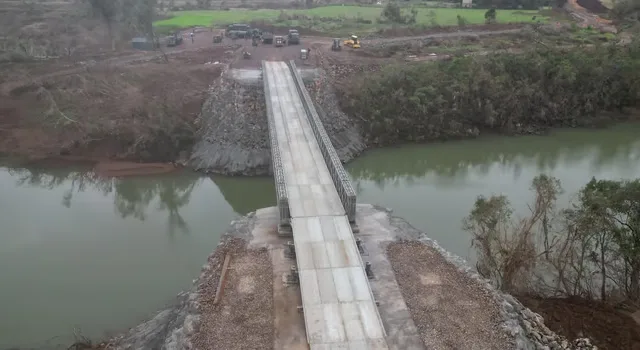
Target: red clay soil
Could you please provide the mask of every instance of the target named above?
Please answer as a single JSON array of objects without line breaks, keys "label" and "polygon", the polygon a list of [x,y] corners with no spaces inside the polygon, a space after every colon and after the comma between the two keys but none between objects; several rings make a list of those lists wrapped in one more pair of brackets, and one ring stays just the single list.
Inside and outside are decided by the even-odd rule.
[{"label": "red clay soil", "polygon": [[640,350],[640,327],[630,316],[610,306],[597,302],[573,298],[568,299],[560,298],[552,298],[544,299],[528,297],[517,298],[527,307],[543,316],[546,325],[555,332],[569,339],[574,339],[585,336],[590,338],[597,347],[602,350]]},{"label": "red clay soil", "polygon": [[[27,73],[22,79],[12,79],[10,84],[0,85],[0,97],[2,104],[0,111],[0,154],[33,159],[68,156],[99,160],[110,159],[156,162],[175,161],[180,150],[190,148],[195,119],[208,95],[209,85],[221,74],[222,66],[209,62],[227,62],[235,57],[233,48],[212,45],[207,48],[199,48],[176,53],[170,57],[168,63],[152,56],[144,60],[112,62],[55,75],[57,66],[53,64],[49,73],[36,77]],[[49,65],[46,61],[38,65],[39,70],[43,70]]]},{"label": "red clay soil", "polygon": [[122,162],[100,162],[93,168],[96,174],[103,177],[128,177],[133,176],[154,175],[170,173],[177,170],[178,168],[172,164],[168,163],[144,163]]}]

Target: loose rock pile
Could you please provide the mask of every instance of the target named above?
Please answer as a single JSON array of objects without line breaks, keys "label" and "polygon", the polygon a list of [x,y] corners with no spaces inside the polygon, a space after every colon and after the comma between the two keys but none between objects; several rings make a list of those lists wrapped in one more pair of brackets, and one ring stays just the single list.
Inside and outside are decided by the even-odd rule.
[{"label": "loose rock pile", "polygon": [[265,175],[269,173],[270,161],[270,151],[267,119],[263,88],[262,84],[242,84],[235,80],[223,76],[210,88],[210,96],[203,106],[198,122],[200,128],[198,132],[199,141],[195,145],[189,164],[197,170],[234,175]]},{"label": "loose rock pile", "polygon": [[321,70],[313,81],[307,81],[306,86],[314,102],[316,108],[324,127],[331,139],[333,145],[336,149],[338,155],[342,162],[347,162],[353,159],[365,149],[366,145],[355,122],[341,110],[338,104],[338,100],[331,82],[326,72]]}]

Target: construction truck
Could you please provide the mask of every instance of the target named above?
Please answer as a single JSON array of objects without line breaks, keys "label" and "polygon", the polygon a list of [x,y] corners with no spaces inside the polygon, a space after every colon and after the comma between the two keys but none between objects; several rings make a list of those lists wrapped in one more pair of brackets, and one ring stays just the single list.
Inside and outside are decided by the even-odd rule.
[{"label": "construction truck", "polygon": [[275,36],[273,39],[275,47],[280,47],[284,46],[285,42],[284,37],[282,36]]},{"label": "construction truck", "polygon": [[341,40],[339,38],[335,38],[334,37],[333,42],[331,49],[333,51],[340,51],[341,49]]},{"label": "construction truck", "polygon": [[295,45],[300,44],[300,36],[298,31],[294,29],[290,29],[288,34],[287,37],[287,45]]},{"label": "construction truck", "polygon": [[272,33],[268,32],[263,32],[262,36],[262,40],[263,44],[273,44],[274,36]]},{"label": "construction truck", "polygon": [[351,35],[350,39],[344,41],[344,45],[347,46],[354,48],[360,48],[360,42],[357,36],[355,35]]},{"label": "construction truck", "polygon": [[222,32],[218,32],[213,38],[213,43],[222,43],[224,37],[224,33]]},{"label": "construction truck", "polygon": [[181,44],[182,44],[183,40],[182,34],[178,31],[177,31],[166,37],[166,45],[169,47],[177,46]]}]

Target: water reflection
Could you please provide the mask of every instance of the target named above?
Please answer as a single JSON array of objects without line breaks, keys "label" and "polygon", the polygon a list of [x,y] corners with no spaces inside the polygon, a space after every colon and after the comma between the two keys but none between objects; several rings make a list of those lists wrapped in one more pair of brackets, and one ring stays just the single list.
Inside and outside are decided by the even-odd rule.
[{"label": "water reflection", "polygon": [[276,205],[276,194],[273,179],[269,177],[260,177],[244,178],[221,176],[216,175],[209,178],[217,185],[225,199],[233,208],[235,212],[244,215],[257,209]]},{"label": "water reflection", "polygon": [[152,201],[157,198],[159,202],[157,210],[167,212],[167,232],[171,237],[177,232],[188,233],[190,228],[180,213],[180,209],[188,204],[194,188],[205,179],[195,173],[183,172],[180,176],[170,175],[165,175],[149,177],[121,178],[108,179],[97,176],[94,172],[82,168],[66,169],[22,168],[7,167],[7,172],[16,179],[16,185],[20,186],[37,187],[51,190],[60,187],[66,187],[61,202],[66,208],[71,208],[74,194],[85,191],[89,188],[94,192],[99,192],[106,196],[114,194],[114,208],[122,218],[132,217],[144,221],[147,216],[147,211]]},{"label": "water reflection", "polygon": [[504,194],[508,196],[518,214],[526,214],[531,194],[529,190],[532,179],[542,172],[559,178],[567,193],[559,201],[559,206],[567,206],[571,197],[592,177],[615,179],[640,177],[640,124],[630,124],[604,130],[571,130],[555,132],[548,136],[516,137],[490,137],[474,140],[423,145],[416,145],[371,151],[348,165],[360,202],[378,204],[391,208],[399,215],[440,242],[446,249],[473,261],[474,255],[470,247],[470,236],[461,229],[461,221],[469,212],[473,203],[478,195]]},{"label": "water reflection", "polygon": [[[71,344],[74,327],[81,327],[83,335],[100,339],[106,331],[119,331],[135,325],[168,303],[197,276],[206,257],[216,246],[221,235],[238,214],[255,210],[274,201],[272,179],[258,179],[211,178],[188,172],[133,178],[103,179],[84,168],[49,169],[35,167],[19,168],[0,163],[0,265],[12,268],[0,268],[0,348],[42,346],[48,339],[55,338],[55,343]],[[42,298],[42,291],[46,291],[48,298]]]},{"label": "water reflection", "polygon": [[435,177],[437,185],[445,187],[458,186],[468,181],[471,176],[485,176],[497,167],[502,173],[510,173],[514,181],[518,181],[523,172],[523,166],[538,173],[552,172],[561,167],[570,167],[582,163],[586,160],[589,171],[595,172],[601,169],[614,168],[631,173],[640,159],[640,125],[626,125],[605,130],[592,131],[578,130],[561,131],[545,137],[532,136],[524,137],[490,137],[474,140],[426,145],[415,145],[374,151],[349,166],[350,173],[355,181],[363,180],[372,181],[382,190],[386,186],[398,186],[402,181],[410,186],[424,176],[431,175]]}]

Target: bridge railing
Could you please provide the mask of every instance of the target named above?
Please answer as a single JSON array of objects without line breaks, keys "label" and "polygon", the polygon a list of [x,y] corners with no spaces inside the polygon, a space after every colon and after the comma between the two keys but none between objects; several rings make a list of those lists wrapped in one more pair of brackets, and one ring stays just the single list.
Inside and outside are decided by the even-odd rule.
[{"label": "bridge railing", "polygon": [[351,223],[355,223],[356,205],[356,193],[351,183],[350,178],[343,166],[317,112],[314,107],[313,101],[304,85],[302,78],[298,71],[294,61],[290,61],[288,64],[295,82],[296,87],[301,98],[315,136],[332,178],[332,180],[338,193],[348,218]]},{"label": "bridge railing", "polygon": [[288,195],[285,182],[284,168],[282,161],[276,133],[276,127],[275,118],[272,112],[271,97],[268,78],[265,67],[265,63],[263,60],[262,65],[262,71],[265,96],[265,100],[267,108],[268,127],[271,145],[272,169],[275,184],[277,200],[277,205],[279,212],[280,226],[286,225],[290,225],[290,221],[291,217],[288,200]]}]

